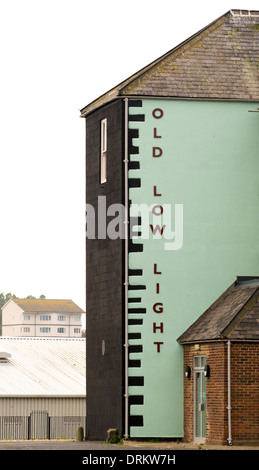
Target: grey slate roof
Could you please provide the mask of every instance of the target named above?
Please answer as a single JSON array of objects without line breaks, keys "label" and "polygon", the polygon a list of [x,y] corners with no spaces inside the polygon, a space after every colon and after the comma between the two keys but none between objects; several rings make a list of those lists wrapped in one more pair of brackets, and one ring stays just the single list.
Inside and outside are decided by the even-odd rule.
[{"label": "grey slate roof", "polygon": [[252,341],[259,340],[259,278],[255,278],[253,282],[236,281],[181,335],[177,340],[180,344],[204,341],[221,340],[227,338],[233,340],[248,340]]},{"label": "grey slate roof", "polygon": [[91,112],[117,98],[126,97],[162,97],[190,99],[236,100],[259,101],[259,11],[237,10],[231,10],[184,42],[147,66],[81,110],[81,116],[84,117]]}]

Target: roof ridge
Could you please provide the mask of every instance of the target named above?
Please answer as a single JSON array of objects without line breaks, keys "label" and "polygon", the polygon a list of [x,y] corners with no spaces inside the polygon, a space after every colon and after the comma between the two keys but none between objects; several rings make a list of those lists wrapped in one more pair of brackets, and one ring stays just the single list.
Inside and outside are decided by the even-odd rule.
[{"label": "roof ridge", "polygon": [[249,10],[235,9],[231,9],[230,12],[233,16],[259,16],[259,11],[255,10]]}]

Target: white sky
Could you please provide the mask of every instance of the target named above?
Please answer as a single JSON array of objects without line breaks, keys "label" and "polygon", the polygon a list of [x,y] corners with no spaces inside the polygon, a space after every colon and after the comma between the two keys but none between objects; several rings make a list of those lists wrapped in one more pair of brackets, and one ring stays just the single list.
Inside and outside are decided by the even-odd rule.
[{"label": "white sky", "polygon": [[232,8],[259,10],[258,0],[229,0],[205,1],[133,0],[129,2],[116,0],[0,0],[0,39],[1,43],[0,82],[0,175],[0,210],[1,218],[0,241],[0,292],[11,292],[20,297],[45,294],[47,298],[73,299],[81,308],[85,309],[85,235],[84,231],[85,183],[85,121],[81,119],[79,110],[99,96],[201,29]]}]

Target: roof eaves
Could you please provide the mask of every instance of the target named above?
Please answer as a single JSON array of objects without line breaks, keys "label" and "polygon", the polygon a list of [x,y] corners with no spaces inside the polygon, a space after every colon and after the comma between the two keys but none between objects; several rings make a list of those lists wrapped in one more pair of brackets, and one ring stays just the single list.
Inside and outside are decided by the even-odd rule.
[{"label": "roof eaves", "polygon": [[68,394],[64,394],[58,393],[60,394],[55,393],[35,394],[19,394],[15,393],[17,394],[0,394],[1,398],[27,398],[25,399],[32,398],[46,398],[46,396],[49,398],[70,398],[71,400],[71,396],[73,399],[78,398],[86,398],[86,394],[73,394],[75,393]]},{"label": "roof eaves", "polygon": [[102,95],[98,98],[90,103],[86,106],[80,110],[81,115],[79,116],[83,118],[85,117],[95,110],[104,105],[112,101],[118,97],[119,93],[119,92],[118,86],[111,89],[107,92]]},{"label": "roof eaves", "polygon": [[207,337],[209,338],[195,339],[190,339],[178,341],[178,339],[177,338],[177,342],[182,345],[195,344],[202,344],[210,342],[210,343],[214,342],[213,343],[217,342],[226,341],[226,338],[220,336],[220,334],[219,333],[219,337],[213,338]]}]

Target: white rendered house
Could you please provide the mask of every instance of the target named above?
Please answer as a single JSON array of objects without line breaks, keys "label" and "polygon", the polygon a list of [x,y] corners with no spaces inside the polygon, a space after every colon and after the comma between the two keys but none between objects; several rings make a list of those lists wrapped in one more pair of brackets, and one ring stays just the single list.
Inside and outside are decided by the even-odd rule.
[{"label": "white rendered house", "polygon": [[2,308],[2,336],[15,336],[23,337],[27,336],[58,337],[81,337],[82,331],[82,316],[85,312],[71,300],[28,299],[19,299],[15,298],[8,301]]}]

